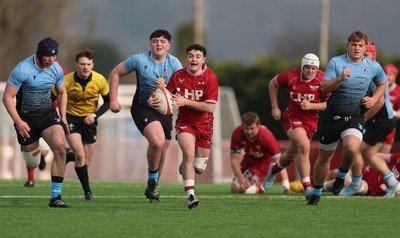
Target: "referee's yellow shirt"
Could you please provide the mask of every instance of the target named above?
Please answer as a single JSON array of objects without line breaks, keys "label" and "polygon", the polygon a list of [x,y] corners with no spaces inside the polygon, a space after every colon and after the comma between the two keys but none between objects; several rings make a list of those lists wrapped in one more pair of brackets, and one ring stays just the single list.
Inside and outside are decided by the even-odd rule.
[{"label": "referee's yellow shirt", "polygon": [[67,113],[71,115],[78,116],[86,116],[90,114],[95,113],[98,107],[99,96],[101,95],[104,96],[108,94],[109,90],[107,82],[104,76],[94,71],[92,71],[91,77],[88,78],[89,81],[84,88],[78,81],[75,80],[74,76],[75,72],[71,72],[65,76],[65,85],[68,97],[67,106]]}]

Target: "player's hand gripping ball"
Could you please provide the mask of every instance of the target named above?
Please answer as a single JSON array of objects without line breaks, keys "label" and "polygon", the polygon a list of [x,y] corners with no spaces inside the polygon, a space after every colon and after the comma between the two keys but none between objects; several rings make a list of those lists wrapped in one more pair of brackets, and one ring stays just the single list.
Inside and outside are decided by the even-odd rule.
[{"label": "player's hand gripping ball", "polygon": [[162,87],[161,88],[157,88],[155,92],[154,93],[154,97],[159,99],[160,101],[159,107],[157,109],[161,114],[166,115],[171,115],[174,109],[172,97],[171,93],[166,88]]}]

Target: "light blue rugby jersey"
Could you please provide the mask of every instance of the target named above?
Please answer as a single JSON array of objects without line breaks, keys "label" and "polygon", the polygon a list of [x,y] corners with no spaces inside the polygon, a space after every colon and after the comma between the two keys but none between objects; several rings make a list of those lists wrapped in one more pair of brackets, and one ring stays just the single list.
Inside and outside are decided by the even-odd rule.
[{"label": "light blue rugby jersey", "polygon": [[161,74],[165,80],[165,84],[168,83],[170,78],[174,72],[182,68],[180,61],[174,56],[168,53],[164,62],[160,63],[154,62],[151,57],[150,51],[137,54],[130,57],[124,61],[124,66],[126,70],[130,73],[134,71],[136,72],[137,80],[137,87],[135,95],[132,104],[139,104],[143,106],[148,106],[147,101],[151,94],[155,91],[156,87],[155,81]]},{"label": "light blue rugby jersey", "polygon": [[[388,82],[386,82],[386,86],[384,94],[384,103],[383,108],[380,109],[382,110],[386,110],[387,114],[389,119],[392,119],[394,116],[394,111],[392,105],[390,101],[389,92]],[[374,92],[376,89],[377,88],[375,84],[373,83],[371,83],[370,86],[371,91]]]},{"label": "light blue rugby jersey", "polygon": [[64,74],[60,65],[56,62],[48,69],[39,69],[34,62],[34,54],[18,64],[13,70],[10,75],[7,82],[19,90],[19,91],[16,97],[16,101],[17,111],[22,113],[37,112],[43,112],[52,109],[51,89],[55,86],[59,86],[63,84],[64,80]]},{"label": "light blue rugby jersey", "polygon": [[351,68],[350,76],[344,81],[340,85],[331,95],[328,101],[327,110],[340,115],[359,115],[361,112],[361,100],[366,95],[371,83],[378,84],[384,81],[386,77],[382,68],[377,62],[364,58],[361,63],[353,63],[347,58],[347,54],[345,54],[332,58],[329,62],[324,75],[324,80],[331,80],[337,78],[342,74],[343,68]]}]

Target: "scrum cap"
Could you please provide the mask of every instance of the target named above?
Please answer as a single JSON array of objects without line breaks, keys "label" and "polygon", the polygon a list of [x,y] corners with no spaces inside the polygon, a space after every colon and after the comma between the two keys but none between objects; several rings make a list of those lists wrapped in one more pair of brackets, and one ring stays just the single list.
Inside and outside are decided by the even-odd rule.
[{"label": "scrum cap", "polygon": [[383,68],[385,73],[387,74],[389,72],[393,73],[395,77],[396,80],[398,72],[398,71],[397,67],[392,64],[388,64],[383,67],[385,68]]},{"label": "scrum cap", "polygon": [[367,47],[366,48],[366,52],[368,52],[372,53],[374,60],[376,60],[377,54],[376,47],[374,43],[375,42],[368,41]]},{"label": "scrum cap", "polygon": [[36,55],[39,60],[39,61],[43,66],[42,57],[45,56],[50,56],[57,55],[58,53],[58,43],[54,40],[49,37],[48,38],[42,39],[38,44]]},{"label": "scrum cap", "polygon": [[302,59],[301,66],[301,70],[303,70],[303,67],[307,65],[314,66],[316,66],[319,70],[320,62],[319,57],[316,55],[311,53],[307,53]]}]

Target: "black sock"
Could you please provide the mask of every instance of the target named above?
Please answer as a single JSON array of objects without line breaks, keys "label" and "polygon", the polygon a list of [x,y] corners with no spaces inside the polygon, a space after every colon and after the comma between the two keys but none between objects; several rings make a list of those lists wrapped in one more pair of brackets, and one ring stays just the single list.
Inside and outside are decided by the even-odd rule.
[{"label": "black sock", "polygon": [[75,161],[75,154],[71,151],[73,150],[67,150],[66,157],[66,163],[67,163]]},{"label": "black sock", "polygon": [[75,167],[76,174],[77,174],[80,181],[83,189],[85,193],[90,192],[91,192],[89,184],[89,179],[87,166],[85,165],[81,167]]}]

